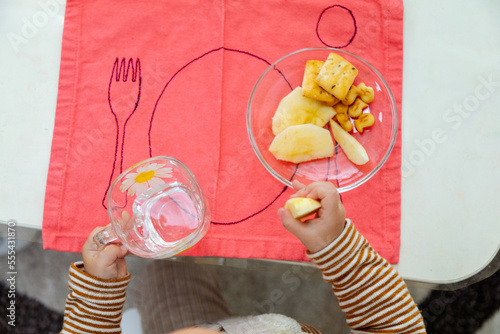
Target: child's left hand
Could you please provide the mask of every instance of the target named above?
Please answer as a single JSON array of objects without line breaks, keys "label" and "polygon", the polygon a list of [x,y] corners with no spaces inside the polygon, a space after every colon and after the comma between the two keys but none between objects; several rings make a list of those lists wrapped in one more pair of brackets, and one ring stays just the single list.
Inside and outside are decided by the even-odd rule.
[{"label": "child's left hand", "polygon": [[97,245],[93,240],[94,235],[106,227],[96,227],[90,234],[82,249],[82,254],[85,270],[88,274],[100,279],[109,280],[117,279],[125,277],[128,273],[125,258],[129,251],[122,244],[109,244],[105,246]]}]

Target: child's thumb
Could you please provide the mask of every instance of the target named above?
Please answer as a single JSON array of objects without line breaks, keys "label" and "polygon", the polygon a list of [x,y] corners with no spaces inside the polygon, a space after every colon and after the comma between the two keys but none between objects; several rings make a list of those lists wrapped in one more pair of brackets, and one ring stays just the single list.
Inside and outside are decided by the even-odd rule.
[{"label": "child's thumb", "polygon": [[298,220],[293,218],[291,214],[288,210],[284,208],[280,208],[279,210],[278,208],[278,214],[280,217],[283,225],[289,232],[293,234],[297,237],[300,235],[300,231],[302,227],[302,222]]}]

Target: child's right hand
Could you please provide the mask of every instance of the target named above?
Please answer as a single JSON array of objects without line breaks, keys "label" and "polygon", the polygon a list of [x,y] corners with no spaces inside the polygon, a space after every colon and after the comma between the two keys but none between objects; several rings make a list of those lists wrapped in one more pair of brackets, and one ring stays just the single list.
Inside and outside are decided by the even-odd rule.
[{"label": "child's right hand", "polygon": [[322,206],[317,213],[316,217],[303,222],[293,218],[290,212],[284,208],[280,208],[278,212],[285,228],[297,237],[311,253],[318,252],[327,246],[332,242],[342,233],[345,222],[345,210],[341,202],[337,190],[331,182],[313,182],[307,186],[297,181],[293,181],[293,187],[298,192],[290,197],[309,197],[320,201]]},{"label": "child's right hand", "polygon": [[90,234],[82,249],[82,254],[85,271],[90,275],[105,280],[115,280],[125,277],[128,273],[125,258],[128,252],[124,245],[110,244],[104,246],[98,245],[94,242],[94,235],[104,229],[106,227],[96,227]]}]

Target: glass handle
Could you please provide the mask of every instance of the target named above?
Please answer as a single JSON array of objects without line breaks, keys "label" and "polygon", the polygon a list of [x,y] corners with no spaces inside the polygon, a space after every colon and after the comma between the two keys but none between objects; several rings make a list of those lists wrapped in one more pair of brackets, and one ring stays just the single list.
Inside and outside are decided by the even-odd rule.
[{"label": "glass handle", "polygon": [[111,243],[115,243],[118,239],[118,237],[115,231],[111,225],[95,234],[93,238],[94,242],[98,245],[106,245]]}]

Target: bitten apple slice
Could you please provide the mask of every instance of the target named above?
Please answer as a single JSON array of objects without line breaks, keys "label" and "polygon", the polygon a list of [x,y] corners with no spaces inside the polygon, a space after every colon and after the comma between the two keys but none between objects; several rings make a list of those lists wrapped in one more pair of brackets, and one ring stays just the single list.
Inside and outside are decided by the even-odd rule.
[{"label": "bitten apple slice", "polygon": [[350,161],[357,165],[364,165],[369,161],[369,157],[366,151],[362,145],[350,134],[343,129],[340,125],[333,121],[330,121],[331,130],[334,138],[340,146]]},{"label": "bitten apple slice", "polygon": [[334,109],[323,102],[304,96],[301,87],[297,87],[290,93],[281,100],[275,113],[272,119],[272,130],[274,135],[277,135],[289,126],[303,124],[313,124],[321,127],[325,126],[330,119],[332,119],[335,114]]},{"label": "bitten apple slice", "polygon": [[292,215],[294,219],[302,219],[312,214],[321,208],[321,203],[318,201],[311,198],[303,197],[290,198],[286,203],[284,207],[289,210]]},{"label": "bitten apple slice", "polygon": [[334,146],[332,137],[327,129],[311,124],[303,124],[290,126],[285,129],[276,136],[270,145],[269,150],[277,159],[290,162],[297,163],[334,156]]}]

